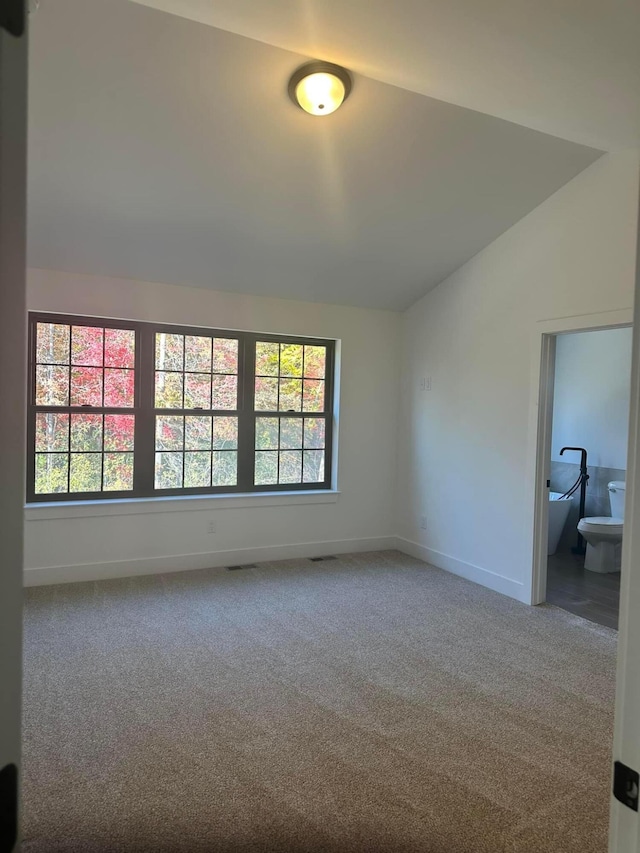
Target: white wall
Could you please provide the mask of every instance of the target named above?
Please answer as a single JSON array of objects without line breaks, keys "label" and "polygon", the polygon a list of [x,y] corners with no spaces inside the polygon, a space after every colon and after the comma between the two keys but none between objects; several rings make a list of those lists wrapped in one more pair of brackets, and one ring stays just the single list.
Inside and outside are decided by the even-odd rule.
[{"label": "white wall", "polygon": [[[28,306],[33,309],[340,338],[342,343],[339,501],[307,505],[301,497],[288,506],[271,497],[258,506],[207,502],[188,512],[153,507],[153,513],[108,508],[101,517],[92,506],[87,517],[63,507],[28,509],[25,545],[27,582],[225,564],[233,561],[391,545],[395,533],[402,548],[426,560],[528,601],[533,529],[533,496],[528,486],[532,386],[535,324],[549,319],[585,315],[584,328],[589,327],[589,315],[632,307],[638,180],[638,151],[604,156],[417,303],[400,319],[392,313],[251,297],[160,284],[31,270],[28,277]],[[209,537],[205,527],[215,514],[218,532]],[[431,377],[431,391],[420,391],[420,378]],[[398,418],[398,377],[403,393]]]},{"label": "white wall", "polygon": [[[638,151],[604,156],[495,241],[405,313],[404,326],[397,530],[407,551],[523,600],[529,600],[533,533],[533,486],[529,490],[530,407],[536,323],[547,320],[630,308],[633,303],[638,181]],[[420,378],[431,376],[431,391],[420,391]],[[426,516],[426,530],[420,527],[420,516]]]},{"label": "white wall", "polygon": [[553,415],[552,460],[579,463],[579,457],[575,454],[558,455],[562,446],[579,446],[587,449],[589,466],[626,469],[629,413],[632,340],[632,328],[620,328],[558,336],[556,344],[555,379]]},{"label": "white wall", "polygon": [[[33,508],[26,510],[25,559],[27,583],[96,577],[225,564],[249,560],[384,547],[393,543],[395,495],[400,315],[389,312],[244,296],[169,285],[32,269],[28,271],[28,304],[30,309],[245,330],[335,338],[341,341],[339,472],[337,500],[304,496],[242,499],[201,499],[110,506]],[[208,521],[215,520],[217,533],[207,534]]]}]

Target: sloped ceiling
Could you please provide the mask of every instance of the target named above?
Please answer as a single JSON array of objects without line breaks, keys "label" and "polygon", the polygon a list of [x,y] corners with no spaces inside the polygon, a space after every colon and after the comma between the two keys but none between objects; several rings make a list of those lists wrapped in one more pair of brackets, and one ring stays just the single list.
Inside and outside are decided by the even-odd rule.
[{"label": "sloped ceiling", "polygon": [[134,0],[141,3],[293,51],[341,63],[372,78],[499,117],[558,136],[605,149],[640,146],[640,2],[636,0],[268,0]]},{"label": "sloped ceiling", "polygon": [[[29,194],[29,261],[32,266],[208,287],[213,289],[402,310],[445,277],[597,158],[602,152],[355,73],[353,95],[339,112],[323,119],[307,116],[289,102],[285,90],[289,75],[307,56],[271,44],[222,29],[124,0],[44,0],[31,26]],[[326,57],[364,68],[362,40],[354,39]],[[297,7],[298,15],[312,22],[319,12],[308,4]],[[401,40],[401,32],[389,18],[390,41]],[[250,16],[249,4],[236,0],[238,9]],[[218,0],[215,9],[233,8]],[[407,40],[408,57],[416,40]],[[270,3],[275,16],[281,5]]]}]

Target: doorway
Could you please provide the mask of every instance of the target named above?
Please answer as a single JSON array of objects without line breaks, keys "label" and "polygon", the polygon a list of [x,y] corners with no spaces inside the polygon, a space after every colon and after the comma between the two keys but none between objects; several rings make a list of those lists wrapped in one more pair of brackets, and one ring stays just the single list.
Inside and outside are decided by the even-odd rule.
[{"label": "doorway", "polygon": [[622,544],[628,434],[632,337],[632,325],[620,323],[614,326],[564,329],[542,335],[542,361],[540,375],[536,499],[536,528],[534,537],[533,604],[547,602],[598,624],[617,629],[620,597],[620,559]]}]

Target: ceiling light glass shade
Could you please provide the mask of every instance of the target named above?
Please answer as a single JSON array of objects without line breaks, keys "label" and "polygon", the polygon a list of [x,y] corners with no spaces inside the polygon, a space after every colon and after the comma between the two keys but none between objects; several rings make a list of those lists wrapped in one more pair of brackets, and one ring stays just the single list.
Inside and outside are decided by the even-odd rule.
[{"label": "ceiling light glass shade", "polygon": [[296,71],[289,82],[289,95],[294,102],[309,114],[318,116],[331,114],[337,110],[348,96],[351,89],[351,78],[346,70],[330,63],[314,62],[303,66]]},{"label": "ceiling light glass shade", "polygon": [[313,115],[326,115],[335,111],[344,102],[345,88],[341,80],[331,74],[323,72],[318,72],[303,78],[297,86],[295,92],[297,100],[302,109]]}]

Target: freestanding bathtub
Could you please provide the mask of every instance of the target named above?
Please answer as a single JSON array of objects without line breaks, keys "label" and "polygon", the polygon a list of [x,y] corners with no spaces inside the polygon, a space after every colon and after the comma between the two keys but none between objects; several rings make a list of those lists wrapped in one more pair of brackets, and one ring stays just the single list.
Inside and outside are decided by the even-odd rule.
[{"label": "freestanding bathtub", "polygon": [[562,493],[554,492],[549,492],[549,508],[548,531],[548,556],[555,553],[565,524],[571,507],[573,496],[562,498]]}]

